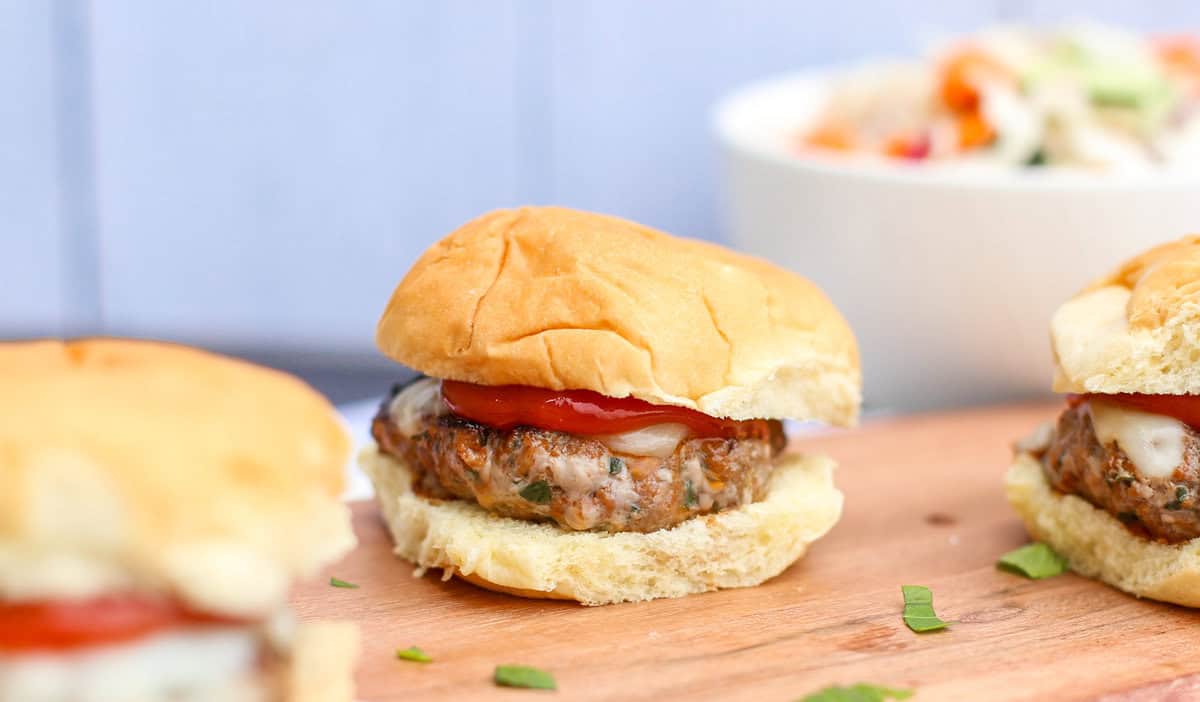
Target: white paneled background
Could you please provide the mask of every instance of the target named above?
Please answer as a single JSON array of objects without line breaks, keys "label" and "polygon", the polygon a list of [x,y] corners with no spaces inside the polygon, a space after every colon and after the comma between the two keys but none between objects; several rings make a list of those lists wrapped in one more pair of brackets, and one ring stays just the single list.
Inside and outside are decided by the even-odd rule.
[{"label": "white paneled background", "polygon": [[101,332],[172,338],[281,358],[298,355],[331,363],[371,363],[373,323],[393,285],[423,248],[461,222],[489,208],[528,202],[551,202],[617,213],[682,234],[721,240],[722,230],[708,109],[720,95],[745,82],[774,73],[862,56],[914,51],[930,38],[999,21],[1095,17],[1155,30],[1200,27],[1200,2],[1185,0],[1142,2],[1044,0],[844,0],[833,2],[702,0],[357,0],[351,3],[328,0],[0,0],[0,337]]}]

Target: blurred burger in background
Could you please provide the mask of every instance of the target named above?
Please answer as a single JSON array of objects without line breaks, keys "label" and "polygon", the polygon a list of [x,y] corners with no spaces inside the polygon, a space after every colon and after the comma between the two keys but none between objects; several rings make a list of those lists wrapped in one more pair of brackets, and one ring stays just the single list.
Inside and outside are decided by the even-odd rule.
[{"label": "blurred burger in background", "polygon": [[804,152],[834,151],[914,162],[946,164],[989,164],[1032,167],[1054,166],[1123,171],[1163,167],[1200,169],[1200,37],[1146,37],[1100,25],[1082,25],[1051,31],[1011,28],[988,31],[956,41],[938,50],[926,61],[869,66],[837,80],[818,120],[798,134],[798,148]]},{"label": "blurred burger in background", "polygon": [[330,405],[312,389],[286,374],[179,346],[123,340],[0,343],[0,702],[349,701],[357,635],[348,624],[294,624],[286,607],[293,580],[312,574],[354,546],[348,510],[339,500],[348,442]]},{"label": "blurred burger in background", "polygon": [[547,206],[487,213],[428,249],[399,284],[378,324],[377,343],[386,355],[426,375],[396,390],[381,408],[372,430],[379,447],[362,455],[400,554],[422,569],[439,568],[485,587],[526,596],[572,599],[588,604],[633,601],[760,584],[798,559],[840,517],[842,498],[833,483],[830,459],[786,452],[781,418],[853,424],[859,408],[860,380],[856,342],[844,319],[815,285],[776,266],[708,244],[674,237],[613,217]]},{"label": "blurred burger in background", "polygon": [[1098,578],[1132,594],[1194,607],[1200,606],[1200,237],[1190,237],[1143,252],[1062,305],[1053,317],[1051,330],[1056,367],[1054,390],[1068,394],[1066,406],[1057,421],[1021,443],[1007,478],[1007,495],[1033,535],[1064,555],[1077,573]]}]

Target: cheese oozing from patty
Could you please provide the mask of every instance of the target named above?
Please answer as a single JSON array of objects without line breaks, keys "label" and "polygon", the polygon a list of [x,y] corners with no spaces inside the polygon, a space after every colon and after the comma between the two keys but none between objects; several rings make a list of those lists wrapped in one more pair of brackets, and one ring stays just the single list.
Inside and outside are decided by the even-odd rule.
[{"label": "cheese oozing from patty", "polygon": [[436,416],[446,413],[447,410],[441,396],[441,381],[434,378],[421,378],[404,387],[392,400],[388,408],[389,417],[405,434],[414,435],[420,432],[423,417],[431,415]]},{"label": "cheese oozing from patty", "polygon": [[684,439],[689,435],[690,431],[686,425],[675,423],[661,423],[621,433],[602,435],[592,437],[609,447],[611,451],[628,455],[664,458],[670,456]]},{"label": "cheese oozing from patty", "polygon": [[1167,478],[1183,463],[1186,429],[1183,423],[1173,418],[1132,409],[1105,400],[1091,399],[1089,405],[1093,427],[1098,440],[1105,446],[1115,443],[1129,458],[1143,476],[1150,478]]}]

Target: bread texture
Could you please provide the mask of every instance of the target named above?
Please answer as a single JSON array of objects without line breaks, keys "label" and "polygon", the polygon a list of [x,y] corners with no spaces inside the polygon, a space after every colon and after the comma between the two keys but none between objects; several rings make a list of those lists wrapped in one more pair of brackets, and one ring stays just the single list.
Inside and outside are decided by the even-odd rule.
[{"label": "bread texture", "polygon": [[1200,237],[1192,236],[1151,249],[1127,262],[1112,273],[1100,279],[1060,307],[1052,319],[1051,334],[1056,365],[1054,387],[1057,392],[1094,393],[1200,394]]},{"label": "bread texture", "polygon": [[360,463],[372,479],[398,555],[424,569],[439,568],[486,588],[521,596],[576,600],[588,606],[680,596],[719,589],[757,585],[777,575],[802,556],[811,543],[826,533],[840,517],[843,498],[832,482],[834,463],[826,457],[786,454],[778,461],[765,500],[732,510],[688,520],[672,528],[648,533],[569,532],[551,525],[494,516],[470,501],[435,501],[412,493],[410,471],[401,462],[370,447],[361,454]]},{"label": "bread texture", "polygon": [[360,632],[355,624],[347,622],[314,621],[301,624],[296,631],[286,675],[286,702],[353,702],[355,698],[354,672],[360,652]]},{"label": "bread texture", "polygon": [[1008,499],[1023,520],[1029,533],[1068,559],[1072,570],[1086,577],[1096,578],[1133,595],[1191,607],[1200,607],[1200,538],[1173,546],[1140,538],[1132,534],[1113,516],[1076,496],[1061,494],[1051,489],[1036,458],[1027,453],[1018,453],[1006,476],[1005,486]]},{"label": "bread texture", "polygon": [[844,426],[856,420],[862,390],[857,344],[848,325],[827,297],[811,282],[771,264],[706,243],[676,237],[618,218],[554,207],[527,207],[491,212],[461,227],[428,250],[397,287],[378,324],[377,343],[384,354],[427,375],[488,385],[518,384],[554,389],[588,389],[613,397],[631,396],[654,403],[687,407],[718,417],[816,419]]},{"label": "bread texture", "polygon": [[0,599],[17,600],[89,597],[113,591],[144,590],[173,593],[198,610],[248,618],[264,617],[284,605],[292,579],[313,573],[354,546],[348,510],[340,500],[349,442],[333,409],[325,399],[302,382],[286,374],[181,346],[139,341],[100,339],[69,342],[51,341],[0,344],[0,486]]}]

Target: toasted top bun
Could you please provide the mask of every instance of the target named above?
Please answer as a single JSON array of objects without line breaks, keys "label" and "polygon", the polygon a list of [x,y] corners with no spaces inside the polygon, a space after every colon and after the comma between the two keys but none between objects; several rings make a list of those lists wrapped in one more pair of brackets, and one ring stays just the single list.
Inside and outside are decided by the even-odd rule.
[{"label": "toasted top bun", "polygon": [[489,213],[461,227],[427,251],[398,286],[379,322],[376,342],[387,356],[429,375],[488,385],[518,384],[553,389],[586,389],[614,397],[631,396],[657,404],[678,405],[719,417],[816,419],[838,424],[854,423],[860,401],[861,377],[856,341],[847,323],[824,294],[811,282],[766,262],[702,242],[678,238],[619,218],[553,207],[528,207]]},{"label": "toasted top bun", "polygon": [[126,340],[91,340],[71,342],[45,341],[0,345],[0,600],[75,598],[140,589],[168,593],[201,610],[241,617],[262,617],[284,604],[292,578],[309,574],[354,546],[348,510],[339,500],[349,443],[333,410],[319,394],[287,374],[180,346]]},{"label": "toasted top bun", "polygon": [[1056,365],[1054,388],[1057,392],[1097,393],[1200,394],[1200,365],[1195,361],[1200,353],[1200,236],[1192,236],[1151,249],[1129,261],[1061,306],[1053,317],[1051,333]]}]

